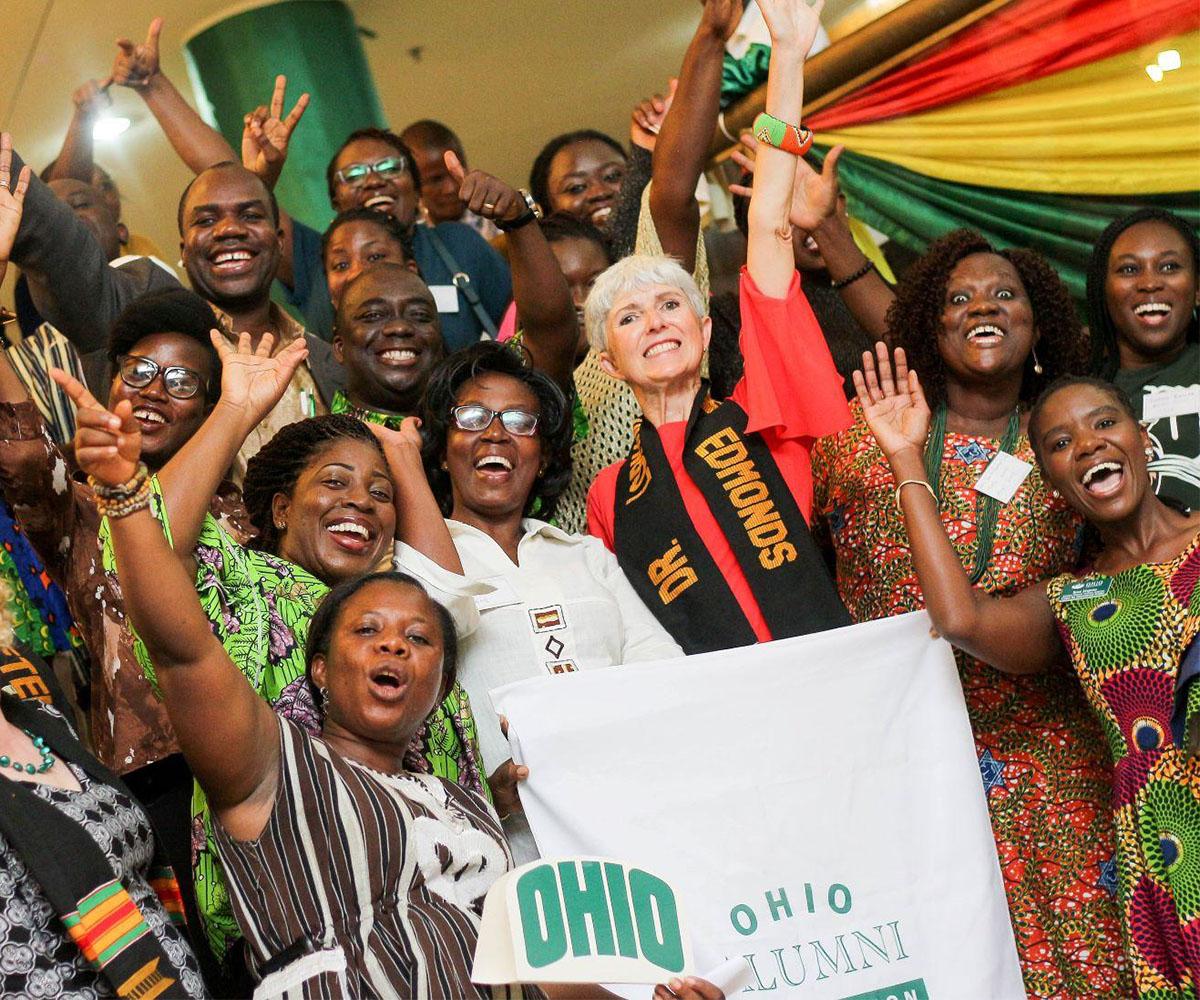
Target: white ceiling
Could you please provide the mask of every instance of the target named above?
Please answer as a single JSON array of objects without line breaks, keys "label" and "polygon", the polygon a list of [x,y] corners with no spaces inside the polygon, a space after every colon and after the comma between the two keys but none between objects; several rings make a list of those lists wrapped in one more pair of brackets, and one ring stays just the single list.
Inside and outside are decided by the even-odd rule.
[{"label": "white ceiling", "polygon": [[[442,119],[460,132],[474,166],[494,172],[515,183],[524,183],[532,157],[548,137],[574,127],[597,127],[627,141],[629,112],[635,101],[661,87],[677,69],[700,12],[698,0],[477,0],[456,3],[409,0],[351,0],[358,23],[376,34],[363,41],[385,115],[396,129],[421,116]],[[153,15],[166,17],[162,48],[163,67],[190,100],[192,93],[182,57],[181,40],[198,24],[243,5],[220,0],[20,0],[2,0],[6,56],[0,60],[0,127],[13,133],[15,146],[38,169],[56,154],[71,115],[71,92],[81,81],[108,75],[118,34],[140,39]],[[136,94],[113,87],[114,114],[130,116],[134,125],[118,139],[97,144],[96,159],[115,176],[123,193],[125,222],[157,243],[169,259],[175,254],[174,204],[189,177]],[[419,45],[422,57],[416,62],[408,52]]]}]

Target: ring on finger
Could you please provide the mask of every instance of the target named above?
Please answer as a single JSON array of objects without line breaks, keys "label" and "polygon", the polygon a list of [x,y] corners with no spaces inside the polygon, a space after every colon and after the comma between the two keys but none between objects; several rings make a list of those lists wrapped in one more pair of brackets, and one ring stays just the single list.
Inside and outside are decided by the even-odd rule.
[{"label": "ring on finger", "polygon": [[491,202],[484,202],[482,207],[485,211],[489,211],[494,210],[495,204]]}]

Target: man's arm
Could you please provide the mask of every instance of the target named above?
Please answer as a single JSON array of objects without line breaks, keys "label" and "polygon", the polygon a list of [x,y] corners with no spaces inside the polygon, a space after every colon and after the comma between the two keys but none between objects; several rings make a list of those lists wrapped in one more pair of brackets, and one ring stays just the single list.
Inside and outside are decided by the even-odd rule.
[{"label": "man's arm", "polygon": [[93,173],[93,126],[106,101],[106,93],[95,80],[88,80],[72,94],[75,109],[61,148],[46,180],[73,178],[91,185]]}]

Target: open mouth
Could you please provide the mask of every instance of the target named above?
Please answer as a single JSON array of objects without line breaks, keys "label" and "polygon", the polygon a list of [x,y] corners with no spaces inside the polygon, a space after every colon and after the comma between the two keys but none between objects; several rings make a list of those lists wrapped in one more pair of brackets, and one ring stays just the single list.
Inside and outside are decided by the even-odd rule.
[{"label": "open mouth", "polygon": [[218,252],[211,257],[213,270],[219,274],[226,275],[232,275],[241,274],[249,271],[252,265],[254,254],[244,250],[227,250]]},{"label": "open mouth", "polygon": [[385,365],[403,367],[411,366],[418,360],[420,352],[407,348],[391,349],[380,352],[377,356],[380,362]]},{"label": "open mouth", "polygon": [[980,324],[968,330],[966,336],[967,341],[981,346],[987,346],[999,344],[1005,336],[1005,331],[993,324]]},{"label": "open mouth", "polygon": [[593,224],[599,227],[603,227],[607,223],[612,212],[612,206],[608,205],[597,209],[592,212],[590,217]]},{"label": "open mouth", "polygon": [[475,471],[484,478],[490,480],[505,480],[510,476],[514,468],[513,462],[504,456],[497,454],[487,454],[477,459],[474,465]]},{"label": "open mouth", "polygon": [[383,212],[389,212],[394,204],[396,199],[389,195],[379,194],[367,199],[363,204],[363,207]]},{"label": "open mouth", "polygon": [[1086,491],[1091,495],[1102,498],[1106,498],[1116,493],[1121,487],[1124,477],[1124,470],[1121,464],[1113,461],[1105,461],[1096,464],[1085,471],[1081,479],[1081,483]]},{"label": "open mouth", "polygon": [[1155,326],[1164,324],[1172,314],[1173,308],[1170,303],[1154,301],[1137,304],[1133,310],[1135,316],[1146,325]]},{"label": "open mouth", "polygon": [[682,346],[680,340],[667,340],[658,342],[650,347],[644,352],[643,357],[647,359],[651,359],[677,350]]},{"label": "open mouth", "polygon": [[805,238],[803,242],[804,247],[811,253],[816,254],[820,254],[820,249],[816,240],[810,235]]},{"label": "open mouth", "polygon": [[351,519],[342,519],[329,523],[326,528],[333,538],[334,542],[344,549],[359,555],[369,550],[372,539],[372,532],[364,523]]},{"label": "open mouth", "polygon": [[369,674],[369,680],[372,692],[377,698],[386,701],[395,701],[403,697],[407,684],[407,678],[402,671],[390,666],[383,666],[376,669]]},{"label": "open mouth", "polygon": [[138,422],[143,433],[151,433],[168,423],[166,417],[158,411],[144,406],[136,406],[131,413]]}]

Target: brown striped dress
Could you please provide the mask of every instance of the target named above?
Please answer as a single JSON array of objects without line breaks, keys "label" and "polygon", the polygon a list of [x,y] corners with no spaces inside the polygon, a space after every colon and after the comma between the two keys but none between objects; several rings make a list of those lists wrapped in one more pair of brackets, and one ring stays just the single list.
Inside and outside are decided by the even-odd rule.
[{"label": "brown striped dress", "polygon": [[496,814],[480,796],[434,776],[412,773],[384,774],[345,757],[280,716],[281,780],[271,817],[257,841],[235,841],[215,822],[217,846],[229,880],[235,914],[245,935],[256,975],[268,972],[255,996],[333,998],[374,996],[458,1000],[462,998],[542,997],[537,988],[475,986],[469,979],[485,895],[492,882],[511,867],[511,858]]}]

